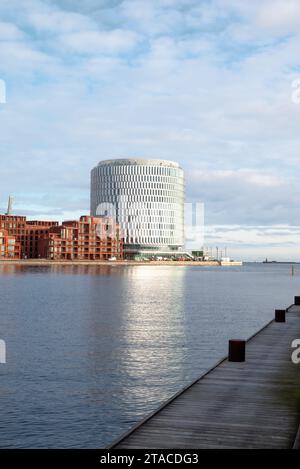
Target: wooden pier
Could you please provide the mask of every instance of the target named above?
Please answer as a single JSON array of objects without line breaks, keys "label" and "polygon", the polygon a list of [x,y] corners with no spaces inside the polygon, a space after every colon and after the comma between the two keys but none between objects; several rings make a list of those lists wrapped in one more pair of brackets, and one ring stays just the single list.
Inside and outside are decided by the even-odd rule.
[{"label": "wooden pier", "polygon": [[291,344],[294,339],[300,339],[300,306],[293,305],[287,309],[286,322],[271,322],[257,334],[246,342],[246,361],[241,363],[231,362],[226,358],[210,371],[175,396],[114,443],[109,449],[157,448],[161,449],[192,448],[196,449],[249,448],[294,448],[299,447],[300,434],[299,430],[300,416],[300,365],[293,364],[291,358],[292,351]]}]

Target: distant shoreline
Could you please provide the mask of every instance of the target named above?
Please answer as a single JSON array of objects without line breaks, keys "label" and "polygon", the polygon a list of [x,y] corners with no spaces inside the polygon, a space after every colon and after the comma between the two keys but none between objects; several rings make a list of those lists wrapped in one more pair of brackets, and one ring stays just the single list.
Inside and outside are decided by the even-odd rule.
[{"label": "distant shoreline", "polygon": [[260,262],[263,264],[268,264],[266,265],[271,264],[300,264],[300,261],[269,261],[267,262],[265,261]]}]

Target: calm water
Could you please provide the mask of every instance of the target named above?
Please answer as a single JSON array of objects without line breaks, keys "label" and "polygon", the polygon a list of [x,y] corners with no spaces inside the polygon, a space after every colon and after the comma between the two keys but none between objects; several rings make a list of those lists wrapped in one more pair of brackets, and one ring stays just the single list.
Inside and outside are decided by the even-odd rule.
[{"label": "calm water", "polygon": [[7,364],[0,367],[0,447],[98,448],[104,446],[190,381],[204,372],[226,353],[228,338],[247,338],[272,318],[274,307],[284,307],[292,303],[293,296],[300,293],[300,266],[296,267],[296,275],[292,278],[289,265],[263,265],[249,264],[242,267],[219,268],[151,266],[122,267],[118,266],[33,267],[0,266],[0,338],[7,342]]}]

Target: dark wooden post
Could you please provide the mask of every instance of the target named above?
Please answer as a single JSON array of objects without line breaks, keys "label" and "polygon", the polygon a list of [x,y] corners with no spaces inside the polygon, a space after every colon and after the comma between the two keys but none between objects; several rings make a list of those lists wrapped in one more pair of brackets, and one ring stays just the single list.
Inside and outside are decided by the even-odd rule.
[{"label": "dark wooden post", "polygon": [[282,323],[286,322],[286,310],[282,310],[276,309],[275,312],[275,322]]},{"label": "dark wooden post", "polygon": [[229,361],[234,362],[243,362],[245,361],[245,357],[246,341],[242,340],[229,340],[229,358],[228,356]]}]

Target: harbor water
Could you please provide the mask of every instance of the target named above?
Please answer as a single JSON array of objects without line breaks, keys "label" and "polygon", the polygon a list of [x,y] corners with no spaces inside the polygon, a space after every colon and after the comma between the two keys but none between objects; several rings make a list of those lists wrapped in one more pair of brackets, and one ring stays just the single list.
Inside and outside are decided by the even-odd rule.
[{"label": "harbor water", "polygon": [[236,267],[158,266],[145,265],[137,266],[45,266],[41,267],[0,265],[0,338],[6,342],[7,363],[0,366],[0,448],[100,448],[106,445],[183,387],[206,371],[225,355],[229,338],[247,338],[264,326],[274,315],[274,308],[283,308],[292,303],[294,295],[300,294],[300,265],[295,267],[295,273],[291,276],[291,266],[286,264],[252,264]]}]

